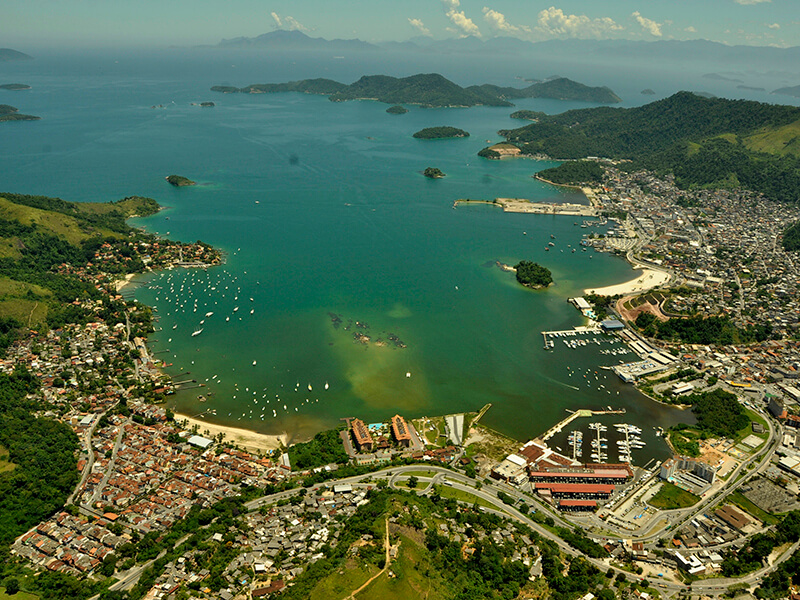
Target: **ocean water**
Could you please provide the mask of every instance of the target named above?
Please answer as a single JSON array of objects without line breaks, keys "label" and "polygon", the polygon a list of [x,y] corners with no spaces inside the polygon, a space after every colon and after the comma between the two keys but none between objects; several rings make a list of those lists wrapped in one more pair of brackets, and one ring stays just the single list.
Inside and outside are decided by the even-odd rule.
[{"label": "ocean water", "polygon": [[[554,351],[543,351],[541,331],[569,329],[583,320],[567,300],[584,289],[627,281],[637,274],[620,258],[580,250],[579,218],[510,214],[486,205],[452,207],[459,198],[519,197],[539,201],[587,202],[581,195],[537,182],[531,175],[554,164],[527,160],[484,161],[475,154],[490,141],[500,141],[496,130],[520,126],[507,108],[419,109],[400,116],[386,114],[386,105],[370,101],[331,103],[325,97],[302,95],[224,95],[208,92],[210,86],[326,76],[351,81],[364,72],[378,72],[378,65],[302,60],[292,63],[250,54],[201,56],[179,52],[135,57],[48,57],[3,68],[2,77],[34,85],[28,93],[3,92],[0,101],[44,118],[39,122],[1,124],[0,190],[51,195],[77,201],[107,201],[135,194],[155,197],[166,209],[136,224],[158,234],[187,241],[199,239],[219,247],[226,255],[225,265],[207,270],[177,270],[145,276],[136,290],[136,298],[157,308],[159,329],[148,342],[177,381],[193,379],[204,387],[184,390],[169,400],[173,408],[190,415],[216,410],[215,421],[301,439],[354,415],[372,423],[398,413],[411,417],[475,410],[493,403],[483,422],[521,440],[540,434],[574,408],[626,408],[627,415],[613,419],[643,426],[649,446],[635,458],[664,457],[667,448],[653,436],[652,428],[691,420],[691,415],[653,403],[600,367],[634,357],[609,355],[610,337],[574,350],[557,341]],[[556,284],[547,290],[529,291],[496,266],[496,261],[513,264],[525,258],[551,268]],[[472,133],[468,139],[421,141],[410,136],[420,128],[441,125],[460,127]],[[586,106],[575,102],[525,100],[517,107],[554,112]],[[486,81],[462,64],[429,65],[458,80],[452,72]],[[192,188],[172,188],[163,179],[174,172],[199,182]],[[491,79],[512,86],[520,65],[508,65]],[[429,165],[446,172],[445,180],[428,180],[421,173]],[[646,87],[648,81],[624,81],[625,89]],[[217,102],[213,109],[191,105],[204,100]],[[628,95],[629,106],[648,99]]]}]

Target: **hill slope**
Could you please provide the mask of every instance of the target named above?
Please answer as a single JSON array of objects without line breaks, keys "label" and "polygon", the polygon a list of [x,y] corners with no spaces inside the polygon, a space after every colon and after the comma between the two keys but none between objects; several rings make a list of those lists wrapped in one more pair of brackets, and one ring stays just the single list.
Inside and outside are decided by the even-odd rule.
[{"label": "hill slope", "polygon": [[765,104],[751,101],[704,98],[688,92],[681,92],[666,99],[643,106],[629,109],[596,108],[568,111],[559,115],[542,117],[538,123],[499,132],[526,154],[544,154],[561,159],[575,159],[593,156],[633,160],[633,168],[645,168],[674,173],[679,184],[685,186],[740,186],[760,192],[776,200],[796,202],[800,199],[800,160],[797,156],[797,142],[793,132],[800,128],[800,108]]}]

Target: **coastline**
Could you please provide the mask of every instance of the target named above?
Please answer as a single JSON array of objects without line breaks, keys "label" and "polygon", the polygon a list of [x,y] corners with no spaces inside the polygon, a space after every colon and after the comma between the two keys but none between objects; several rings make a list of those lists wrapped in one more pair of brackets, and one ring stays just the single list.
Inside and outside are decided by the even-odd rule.
[{"label": "coastline", "polygon": [[125,287],[129,285],[137,274],[133,273],[130,273],[125,275],[122,279],[117,280],[115,283],[115,288],[118,293],[122,291]]},{"label": "coastline", "polygon": [[288,446],[288,435],[284,433],[279,435],[262,434],[243,428],[221,425],[213,423],[181,413],[175,412],[175,420],[179,422],[188,421],[187,429],[191,430],[197,424],[199,435],[204,435],[204,431],[208,431],[210,436],[214,437],[221,433],[225,434],[225,441],[234,444],[251,451],[260,452],[268,452]]},{"label": "coastline", "polygon": [[588,288],[584,289],[584,294],[592,294],[608,296],[633,294],[636,293],[641,293],[660,286],[666,283],[670,280],[670,275],[665,272],[653,269],[645,268],[640,275],[627,282],[598,288]]}]

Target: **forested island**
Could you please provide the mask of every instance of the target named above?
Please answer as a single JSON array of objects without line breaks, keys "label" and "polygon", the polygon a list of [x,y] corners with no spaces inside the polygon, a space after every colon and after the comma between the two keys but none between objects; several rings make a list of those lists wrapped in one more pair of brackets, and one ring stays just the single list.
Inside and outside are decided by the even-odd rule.
[{"label": "forested island", "polygon": [[0,104],[0,122],[7,121],[25,121],[40,120],[41,118],[37,116],[18,113],[19,108],[4,104]]},{"label": "forested island", "polygon": [[395,114],[397,115],[401,114],[405,114],[409,112],[406,108],[401,105],[395,105],[386,109],[386,112],[390,114]]},{"label": "forested island", "polygon": [[433,179],[444,178],[445,174],[439,169],[434,167],[429,167],[424,170],[423,175],[426,177]]},{"label": "forested island", "polygon": [[526,260],[523,260],[515,265],[516,275],[517,281],[522,285],[531,289],[539,289],[548,287],[553,281],[551,272],[549,269],[534,262]]},{"label": "forested island", "polygon": [[797,86],[785,87],[777,89],[772,92],[774,94],[786,95],[794,97],[800,97],[800,85]]},{"label": "forested island", "polygon": [[541,112],[537,111],[527,110],[520,110],[511,114],[510,118],[533,121],[534,122],[538,122],[540,118],[546,116],[546,113]]},{"label": "forested island", "polygon": [[412,137],[419,139],[436,139],[459,138],[470,137],[469,133],[461,129],[448,126],[435,127],[425,128],[414,133]]},{"label": "forested island", "polygon": [[524,155],[576,159],[596,156],[632,161],[620,167],[627,169],[647,169],[660,173],[673,173],[679,187],[741,187],[762,193],[775,200],[795,202],[800,195],[800,143],[795,132],[800,120],[800,108],[740,100],[706,98],[691,92],[680,92],[670,97],[640,107],[623,109],[597,108],[573,110],[560,114],[541,117],[538,123],[499,132]]},{"label": "forested island", "polygon": [[174,186],[179,187],[183,187],[196,185],[196,182],[182,176],[173,174],[166,177],[167,182]]},{"label": "forested island", "polygon": [[573,100],[607,104],[617,103],[622,100],[608,87],[590,87],[565,78],[557,78],[535,83],[525,88],[504,87],[488,84],[462,87],[440,75],[441,74],[420,74],[399,78],[383,75],[364,76],[350,85],[327,79],[311,79],[282,83],[253,84],[240,88],[232,86],[213,86],[210,90],[223,93],[267,93],[296,92],[325,95],[335,102],[352,100],[367,99],[395,105],[410,104],[431,107],[511,106],[510,99],[529,98],[543,98]]},{"label": "forested island", "polygon": [[30,90],[32,87],[26,84],[16,83],[12,83],[8,84],[0,84],[0,89],[5,90],[11,91],[15,91]]},{"label": "forested island", "polygon": [[5,62],[25,60],[32,60],[32,57],[22,52],[8,48],[0,48],[0,62]]}]

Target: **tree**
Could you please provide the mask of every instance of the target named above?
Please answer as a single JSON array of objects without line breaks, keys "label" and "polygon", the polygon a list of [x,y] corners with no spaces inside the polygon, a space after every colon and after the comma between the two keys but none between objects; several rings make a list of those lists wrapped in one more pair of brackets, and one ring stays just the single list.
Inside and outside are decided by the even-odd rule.
[{"label": "tree", "polygon": [[14,577],[8,577],[4,582],[6,594],[10,595],[14,595],[20,591],[20,585],[18,580]]},{"label": "tree", "polygon": [[417,486],[419,481],[417,477],[412,475],[408,478],[407,483],[408,487],[414,490]]}]

